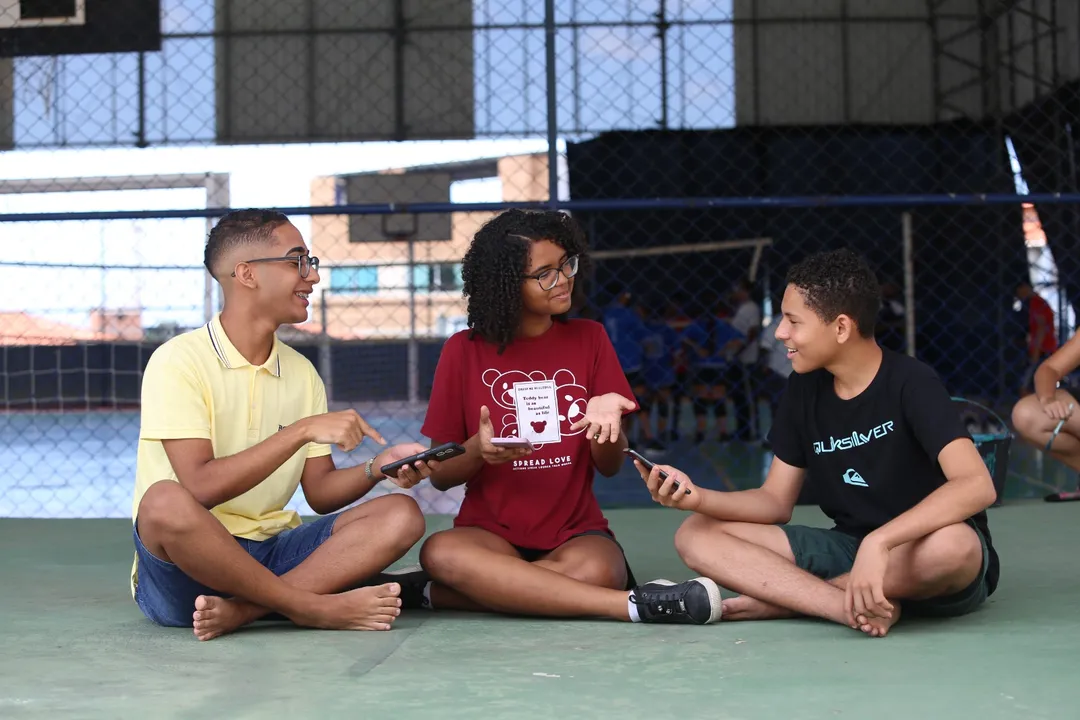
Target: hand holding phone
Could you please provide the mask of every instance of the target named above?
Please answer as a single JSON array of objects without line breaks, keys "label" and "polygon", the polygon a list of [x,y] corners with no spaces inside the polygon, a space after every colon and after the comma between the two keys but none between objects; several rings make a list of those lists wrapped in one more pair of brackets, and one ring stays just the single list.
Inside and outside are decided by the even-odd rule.
[{"label": "hand holding phone", "polygon": [[[636,461],[645,465],[645,470],[651,471],[656,464],[644,456],[639,452],[630,448],[623,448],[623,451]],[[679,489],[678,479],[672,483],[672,493]],[[667,480],[667,473],[660,471],[660,480]],[[688,489],[685,494],[691,494]]]},{"label": "hand holding phone", "polygon": [[442,461],[464,454],[466,450],[462,445],[455,443],[445,443],[445,444],[437,446],[381,466],[380,471],[388,477],[396,477],[398,473],[403,467],[412,465],[417,462]]},{"label": "hand holding phone", "polygon": [[[660,492],[671,476],[662,470],[658,470],[657,477],[660,481],[660,486],[653,487],[656,482],[651,476],[656,464],[635,450],[626,447],[623,451],[645,467],[646,473],[643,477],[653,500],[667,507],[677,507],[681,510],[691,510],[691,506],[681,504],[692,492],[690,487],[684,488],[677,480],[673,479],[670,486],[671,492],[661,496]],[[698,500],[698,495],[694,495],[694,500]],[[695,501],[692,505],[698,505]]]},{"label": "hand holding phone", "polygon": [[519,437],[500,438],[496,437],[488,406],[481,406],[480,419],[477,435],[481,456],[486,464],[497,465],[525,457],[533,452],[533,446],[529,441]]}]

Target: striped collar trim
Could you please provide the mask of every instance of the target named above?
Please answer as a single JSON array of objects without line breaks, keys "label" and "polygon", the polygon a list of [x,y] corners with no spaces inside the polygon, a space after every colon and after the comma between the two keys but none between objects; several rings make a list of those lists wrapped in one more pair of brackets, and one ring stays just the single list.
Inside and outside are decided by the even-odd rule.
[{"label": "striped collar trim", "polygon": [[[251,365],[235,347],[229,339],[220,322],[220,313],[217,313],[205,326],[210,343],[217,357],[224,367],[228,369],[234,369]],[[275,334],[271,351],[267,361],[261,367],[276,377],[281,377],[281,362],[279,348],[280,341]]]}]

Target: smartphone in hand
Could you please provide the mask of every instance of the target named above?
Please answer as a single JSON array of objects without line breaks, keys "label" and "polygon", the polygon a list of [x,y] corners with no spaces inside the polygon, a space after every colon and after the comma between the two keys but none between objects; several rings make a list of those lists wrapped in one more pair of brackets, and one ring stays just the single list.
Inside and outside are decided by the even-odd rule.
[{"label": "smartphone in hand", "polygon": [[491,444],[497,447],[511,448],[530,449],[534,448],[531,441],[525,438],[515,437],[495,437],[490,440]]},{"label": "smartphone in hand", "polygon": [[399,470],[403,467],[421,461],[427,462],[431,460],[442,461],[464,454],[466,450],[462,445],[455,443],[446,443],[444,444],[380,467],[381,472],[388,477],[396,476]]},{"label": "smartphone in hand", "polygon": [[[630,448],[625,448],[624,452],[644,465],[646,469],[651,471],[655,464],[636,451]],[[668,480],[668,475],[665,471],[660,471],[659,476],[662,480]],[[680,488],[680,483],[676,480],[672,486],[673,491],[678,491]],[[692,494],[690,490],[687,490],[686,495]]]}]

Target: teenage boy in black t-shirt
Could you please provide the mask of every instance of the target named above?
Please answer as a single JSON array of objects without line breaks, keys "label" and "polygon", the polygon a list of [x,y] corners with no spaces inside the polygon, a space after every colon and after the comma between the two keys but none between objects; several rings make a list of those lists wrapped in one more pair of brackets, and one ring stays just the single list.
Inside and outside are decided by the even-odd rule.
[{"label": "teenage boy in black t-shirt", "polygon": [[[832,620],[880,638],[904,612],[955,617],[975,610],[996,588],[1000,569],[984,513],[996,497],[992,480],[943,384],[929,367],[914,359],[879,347],[873,335],[881,295],[874,274],[856,254],[843,250],[812,256],[789,270],[776,337],[785,345],[794,368],[769,437],[775,456],[762,488],[727,493],[694,487],[689,478],[668,465],[649,470],[634,461],[657,503],[694,512],[677,531],[674,544],[688,567],[741,594],[723,602],[723,619],[758,619],[810,615]],[[788,524],[805,478],[835,527],[824,529]],[[660,481],[659,470],[668,472],[668,480]]]}]

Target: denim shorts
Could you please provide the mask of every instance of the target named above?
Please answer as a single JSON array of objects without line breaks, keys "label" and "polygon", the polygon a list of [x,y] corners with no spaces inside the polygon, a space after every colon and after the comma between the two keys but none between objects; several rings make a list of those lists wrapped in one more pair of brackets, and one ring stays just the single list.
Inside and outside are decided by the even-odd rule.
[{"label": "denim shorts", "polygon": [[[173,627],[192,627],[195,601],[199,595],[226,595],[192,579],[176,565],[156,557],[142,544],[136,524],[132,531],[138,560],[135,600],[145,616],[158,625]],[[299,565],[331,536],[337,514],[322,517],[316,520],[282,532],[266,540],[258,541],[239,538],[234,538],[248,554],[276,575],[283,575]]]},{"label": "denim shorts", "polygon": [[[837,530],[795,525],[785,525],[780,527],[786,534],[798,567],[822,579],[827,580],[843,575],[851,571],[861,540],[860,538]],[[953,617],[967,614],[978,608],[990,596],[987,575],[989,551],[986,539],[972,521],[967,524],[974,529],[980,541],[983,557],[979,574],[967,587],[951,595],[917,600],[905,600],[902,604],[904,613],[933,617]]]}]

